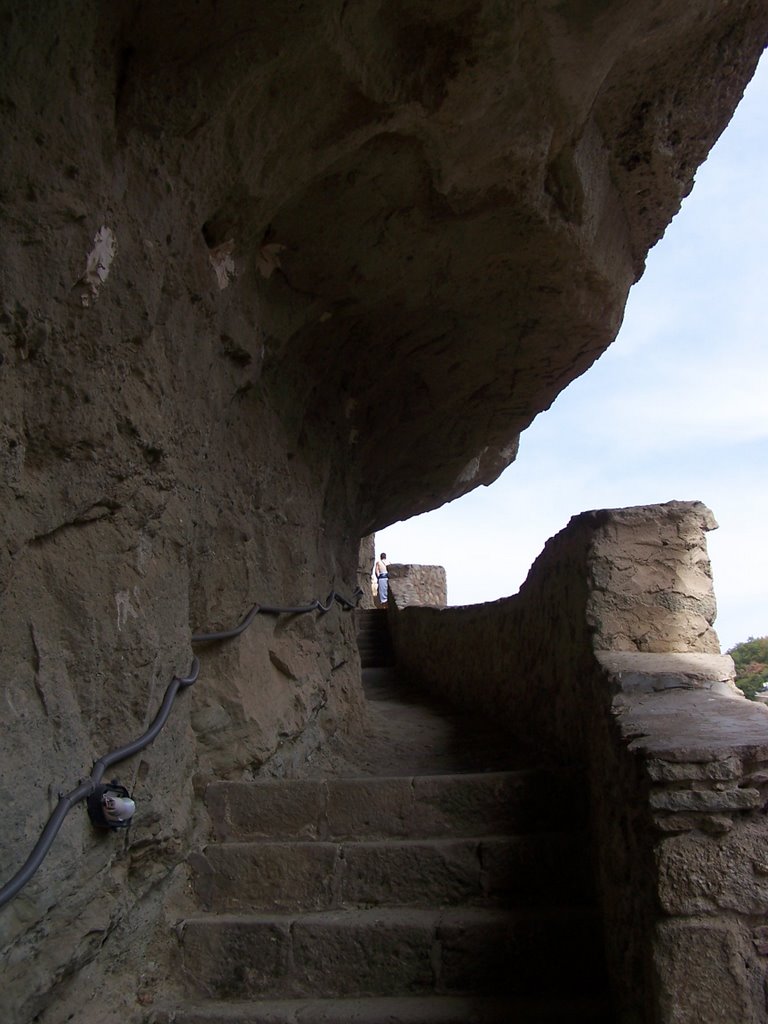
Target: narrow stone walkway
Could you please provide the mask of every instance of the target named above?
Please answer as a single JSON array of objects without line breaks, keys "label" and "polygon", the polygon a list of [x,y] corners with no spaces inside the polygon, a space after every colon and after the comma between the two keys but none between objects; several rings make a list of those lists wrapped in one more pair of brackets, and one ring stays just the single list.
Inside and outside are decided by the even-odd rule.
[{"label": "narrow stone walkway", "polygon": [[403,678],[395,667],[371,667],[362,669],[363,684],[366,700],[366,726],[362,736],[350,739],[339,738],[323,753],[310,758],[301,771],[302,776],[346,777],[361,775],[391,776],[495,771],[528,768],[534,755],[486,720],[461,711],[431,695]]},{"label": "narrow stone walkway", "polygon": [[[299,778],[209,783],[205,796],[215,840],[190,858],[190,879],[198,909],[176,925],[182,987],[148,1016],[149,1024],[561,1024],[609,1024],[599,924],[593,901],[580,778],[571,771],[546,769],[486,722],[456,711],[408,684],[392,667],[363,669],[368,717],[363,736],[338,741],[307,765]],[[562,957],[561,934],[568,937],[567,956]]]}]

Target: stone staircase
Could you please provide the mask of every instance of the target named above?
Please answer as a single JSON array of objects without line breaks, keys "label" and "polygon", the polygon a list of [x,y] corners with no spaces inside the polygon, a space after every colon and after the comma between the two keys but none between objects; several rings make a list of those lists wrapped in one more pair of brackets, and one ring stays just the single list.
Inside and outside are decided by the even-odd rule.
[{"label": "stone staircase", "polygon": [[[542,769],[473,771],[480,752],[495,768],[510,751],[492,743],[486,731],[475,744],[471,719],[459,715],[454,722],[422,703],[390,673],[365,672],[371,710],[371,734],[362,741],[354,778],[346,761],[337,776],[210,783],[205,796],[216,839],[190,861],[198,911],[178,924],[179,955],[185,990],[175,1004],[156,1009],[148,1019],[155,1024],[553,1024],[608,1024],[612,1019],[606,1002],[599,927],[591,896],[580,779],[571,772]],[[466,744],[448,742],[457,728]]]},{"label": "stone staircase", "polygon": [[389,666],[394,665],[394,656],[388,623],[388,618],[386,609],[359,609],[355,611],[357,634],[357,641],[362,668]]}]

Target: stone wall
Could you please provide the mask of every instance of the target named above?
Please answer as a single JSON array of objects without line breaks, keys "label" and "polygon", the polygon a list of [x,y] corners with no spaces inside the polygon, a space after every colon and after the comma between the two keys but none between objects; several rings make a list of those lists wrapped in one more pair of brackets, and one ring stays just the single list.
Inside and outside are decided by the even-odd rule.
[{"label": "stone wall", "polygon": [[694,515],[690,505],[671,503],[664,507],[664,515],[649,515],[647,509],[623,509],[620,514],[593,513],[587,620],[593,632],[592,645],[597,650],[663,652],[693,651],[719,653],[718,639],[712,627],[716,613],[711,570],[703,532],[716,528],[714,517],[702,505]]},{"label": "stone wall", "polygon": [[715,526],[710,511],[698,503],[673,502],[663,506],[584,513],[546,544],[518,595],[494,603],[464,608],[395,610],[389,614],[399,664],[424,684],[468,708],[485,711],[520,736],[546,738],[541,749],[555,760],[585,764],[590,782],[596,872],[604,915],[607,954],[622,1021],[664,1024],[763,1024],[767,1019],[764,993],[768,891],[764,851],[768,838],[768,822],[762,812],[768,792],[768,709],[743,698],[734,686],[732,661],[717,652],[709,562],[706,555],[705,531]]},{"label": "stone wall", "polygon": [[[734,692],[732,659],[713,655],[621,655],[597,653],[607,683],[618,691],[612,706],[620,732],[619,753],[634,759],[641,773],[643,802],[613,825],[605,821],[600,834],[614,837],[613,850],[619,845],[618,824],[627,835],[634,825],[634,845],[643,851],[648,871],[646,956],[650,956],[658,1021],[676,1024],[764,1024],[768,1016],[766,1008],[768,883],[766,799],[768,795],[768,710]],[[610,900],[615,904],[621,899],[622,885],[636,884],[636,865],[630,864]],[[603,864],[603,879],[610,885],[615,865]],[[641,824],[640,809],[645,808],[648,820]]]},{"label": "stone wall", "polygon": [[361,594],[359,606],[364,609],[372,609],[376,606],[375,597],[375,590],[372,580],[373,567],[376,559],[375,548],[375,535],[372,534],[361,539],[358,560],[358,584]]},{"label": "stone wall", "polygon": [[447,581],[444,567],[427,565],[391,563],[388,568],[389,576],[389,601],[399,609],[412,605],[429,606],[439,608],[445,607],[447,603]]}]

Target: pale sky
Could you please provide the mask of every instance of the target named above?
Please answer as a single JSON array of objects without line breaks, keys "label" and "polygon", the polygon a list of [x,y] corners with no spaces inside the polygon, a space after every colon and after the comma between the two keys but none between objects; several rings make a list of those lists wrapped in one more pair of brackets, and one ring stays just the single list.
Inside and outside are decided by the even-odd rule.
[{"label": "pale sky", "polygon": [[768,635],[768,229],[768,58],[763,60],[731,122],[697,174],[695,187],[663,238],[649,254],[645,274],[631,292],[621,331],[616,341],[586,374],[571,384],[522,436],[518,458],[499,480],[433,512],[390,526],[376,535],[376,551],[386,551],[391,561],[446,566],[449,604],[481,603],[516,593],[548,538],[564,528],[571,516],[585,510],[642,505],[673,500],[701,500],[712,509],[720,528],[707,536],[718,605],[717,630],[723,651],[748,637]]}]

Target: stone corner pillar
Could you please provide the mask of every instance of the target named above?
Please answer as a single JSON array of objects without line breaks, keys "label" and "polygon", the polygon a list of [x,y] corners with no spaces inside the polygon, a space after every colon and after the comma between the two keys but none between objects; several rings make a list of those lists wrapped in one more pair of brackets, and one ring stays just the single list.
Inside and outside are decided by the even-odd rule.
[{"label": "stone corner pillar", "polygon": [[410,606],[425,606],[443,608],[447,606],[447,579],[444,567],[433,565],[403,564],[389,564],[389,602],[398,610]]},{"label": "stone corner pillar", "polygon": [[685,653],[720,654],[719,640],[713,626],[717,612],[711,568],[706,545],[706,532],[718,527],[710,510],[700,502],[673,501],[663,504],[585,513],[592,520],[593,530],[588,568],[590,588],[587,615],[595,650],[658,653]]}]

